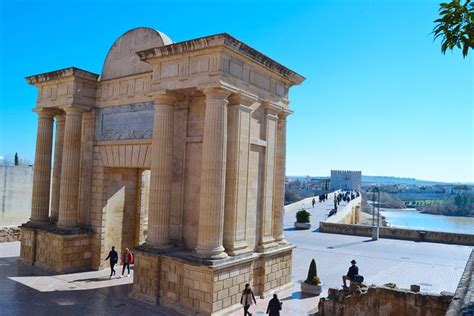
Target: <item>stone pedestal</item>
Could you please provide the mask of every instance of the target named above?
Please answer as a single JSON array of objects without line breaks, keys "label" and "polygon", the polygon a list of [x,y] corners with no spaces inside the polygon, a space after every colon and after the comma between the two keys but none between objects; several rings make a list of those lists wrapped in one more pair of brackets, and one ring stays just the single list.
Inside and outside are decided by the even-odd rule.
[{"label": "stone pedestal", "polygon": [[55,226],[50,225],[39,227],[24,225],[21,228],[21,247],[20,258],[26,263],[59,273],[66,273],[90,270],[91,260],[91,234],[87,232],[78,230],[72,231],[58,230]]},{"label": "stone pedestal", "polygon": [[255,294],[262,297],[286,288],[291,285],[291,260],[293,247],[284,247],[265,254],[249,254],[217,260],[205,260],[194,258],[186,251],[158,252],[150,249],[140,248],[135,250],[135,264],[133,289],[130,296],[145,302],[163,305],[174,309],[186,315],[226,315],[240,308],[240,300],[241,294],[247,283],[251,284]]}]

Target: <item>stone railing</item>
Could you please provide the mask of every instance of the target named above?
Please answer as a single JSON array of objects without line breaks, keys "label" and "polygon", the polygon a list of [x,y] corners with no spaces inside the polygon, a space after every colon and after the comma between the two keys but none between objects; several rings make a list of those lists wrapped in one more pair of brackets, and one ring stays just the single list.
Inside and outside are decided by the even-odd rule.
[{"label": "stone railing", "polygon": [[5,227],[0,227],[0,242],[8,242],[19,241],[21,238],[20,228],[16,226],[9,226]]},{"label": "stone railing", "polygon": [[[329,217],[328,216],[324,222],[325,223],[349,224],[355,224],[359,222],[361,207],[361,197],[357,197],[345,205],[340,205],[338,209],[337,213]],[[321,222],[320,225],[321,228]]]},{"label": "stone railing", "polygon": [[[474,235],[470,234],[463,234],[431,231],[384,227],[380,227],[379,236],[381,238],[386,238],[406,240],[432,242],[463,245],[474,246]],[[361,236],[372,237],[372,226],[343,224],[335,223],[326,221],[324,222],[320,222],[320,232]]]},{"label": "stone railing", "polygon": [[446,316],[467,315],[474,315],[474,251],[473,249],[467,263],[463,274],[457,288],[453,299],[447,311]]}]

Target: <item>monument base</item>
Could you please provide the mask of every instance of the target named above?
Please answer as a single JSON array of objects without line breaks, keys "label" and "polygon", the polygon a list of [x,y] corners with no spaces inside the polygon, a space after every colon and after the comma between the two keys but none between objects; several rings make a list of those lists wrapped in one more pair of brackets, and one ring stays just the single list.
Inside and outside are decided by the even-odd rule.
[{"label": "monument base", "polygon": [[91,269],[91,233],[84,229],[79,228],[67,229],[60,229],[53,225],[35,225],[31,223],[26,223],[21,226],[21,242],[20,259],[29,264],[37,266],[44,269],[53,271],[57,273],[66,273],[83,271]]},{"label": "monument base", "polygon": [[216,315],[224,315],[240,307],[241,294],[248,282],[253,288],[255,295],[264,296],[287,287],[291,284],[292,245],[287,245],[272,250],[266,253],[254,253],[217,260],[204,260],[193,257],[190,251],[177,250],[159,251],[142,247],[135,249],[134,283],[130,297],[149,303],[162,305],[174,309],[183,314]]}]

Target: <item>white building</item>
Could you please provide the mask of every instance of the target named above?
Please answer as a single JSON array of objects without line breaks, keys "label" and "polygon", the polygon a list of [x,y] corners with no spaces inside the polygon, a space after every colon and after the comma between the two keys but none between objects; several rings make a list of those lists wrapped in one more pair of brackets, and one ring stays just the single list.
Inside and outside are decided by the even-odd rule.
[{"label": "white building", "polygon": [[355,190],[360,191],[361,187],[361,171],[334,170],[331,170],[331,178],[330,183],[331,189],[335,190],[339,189],[344,190]]}]

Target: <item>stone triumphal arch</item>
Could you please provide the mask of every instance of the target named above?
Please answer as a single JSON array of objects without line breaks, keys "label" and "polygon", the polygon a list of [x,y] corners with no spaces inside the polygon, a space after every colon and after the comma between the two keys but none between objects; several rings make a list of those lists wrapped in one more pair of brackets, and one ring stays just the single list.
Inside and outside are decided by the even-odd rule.
[{"label": "stone triumphal arch", "polygon": [[230,309],[238,303],[244,283],[251,283],[259,295],[283,288],[290,283],[292,246],[284,240],[282,228],[285,163],[286,118],[290,113],[288,95],[289,88],[302,82],[303,77],[225,33],[174,43],[164,34],[149,28],[136,28],[122,35],[109,50],[100,76],[96,74],[73,67],[27,77],[27,81],[39,89],[35,111],[38,116],[38,125],[32,201],[31,220],[22,226],[21,257],[24,261],[58,272],[67,272],[103,268],[108,251],[113,244],[121,252],[125,247],[134,248],[136,256],[132,297],[152,303],[166,305],[182,311],[209,314]]}]

